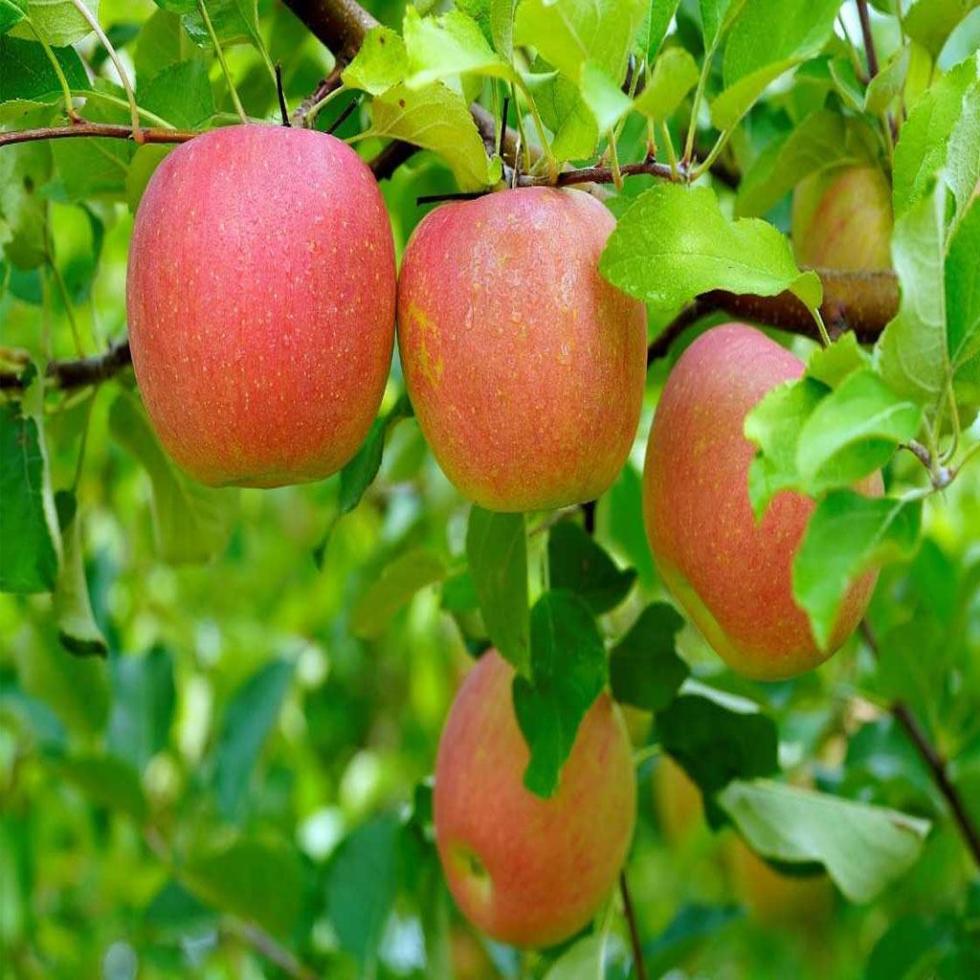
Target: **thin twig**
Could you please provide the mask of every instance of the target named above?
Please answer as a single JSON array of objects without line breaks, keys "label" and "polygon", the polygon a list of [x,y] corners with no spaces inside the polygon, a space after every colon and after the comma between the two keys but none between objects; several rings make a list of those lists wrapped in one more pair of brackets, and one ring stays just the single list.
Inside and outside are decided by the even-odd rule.
[{"label": "thin twig", "polygon": [[[903,728],[928,768],[938,789],[947,802],[966,844],[979,868],[980,866],[980,832],[969,814],[957,788],[949,777],[947,762],[930,741],[928,736],[907,704],[898,699],[891,706],[891,712]],[[879,657],[879,648],[876,636],[867,620],[862,620],[860,628],[865,640],[875,657]]]},{"label": "thin twig", "polygon": [[867,0],[856,0],[861,27],[868,69],[868,77],[869,81],[877,75],[879,69],[874,40],[872,34]]},{"label": "thin twig", "polygon": [[[85,122],[62,127],[50,127],[6,132],[0,133],[0,147],[26,142],[72,138],[92,137],[136,140],[133,127],[122,125]],[[200,133],[166,128],[150,128],[142,127],[139,132],[141,142],[162,144],[187,142]]]},{"label": "thin twig", "polygon": [[228,935],[246,943],[294,980],[316,980],[317,974],[298,960],[289,950],[284,947],[268,933],[253,923],[245,922],[232,917],[226,917],[222,923],[222,930]]},{"label": "thin twig", "polygon": [[619,881],[620,893],[622,898],[624,914],[628,925],[636,980],[647,980],[647,974],[642,951],[642,946],[635,914],[629,889],[625,870],[620,873]]},{"label": "thin twig", "polygon": [[292,114],[292,120],[297,123],[302,124],[310,109],[331,91],[340,86],[341,82],[342,65],[337,65],[327,76],[320,81],[314,91],[302,101]]}]

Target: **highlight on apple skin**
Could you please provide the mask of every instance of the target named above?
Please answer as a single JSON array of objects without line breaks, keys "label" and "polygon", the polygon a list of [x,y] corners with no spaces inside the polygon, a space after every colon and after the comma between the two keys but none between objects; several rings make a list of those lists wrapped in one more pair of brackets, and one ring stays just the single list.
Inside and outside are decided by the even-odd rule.
[{"label": "highlight on apple skin", "polygon": [[396,272],[391,227],[377,183],[366,164],[342,141],[311,130],[252,124],[212,130],[175,149],[155,171],[139,207],[132,236],[127,287],[127,303],[134,368],[149,417],[165,449],[183,469],[205,484],[267,487],[322,478],[340,469],[357,451],[375,417],[386,383],[393,348]]},{"label": "highlight on apple skin", "polygon": [[626,296],[599,276],[597,260],[616,222],[606,207],[585,192],[538,187],[507,190],[470,201],[446,204],[429,214],[415,231],[405,251],[399,282],[398,307],[399,349],[408,390],[421,428],[443,471],[465,497],[497,512],[553,509],[597,498],[612,484],[632,446],[640,414],[645,377],[646,315],[644,304]]},{"label": "highlight on apple skin", "polygon": [[794,191],[791,222],[793,247],[797,262],[802,266],[855,272],[891,269],[890,247],[893,219],[890,183],[877,167],[861,166],[821,172],[809,176],[799,183]]},{"label": "highlight on apple skin", "polygon": [[[644,476],[644,516],[653,557],[665,584],[717,653],[735,670],[751,678],[770,680],[790,677],[821,664],[853,633],[867,606],[876,581],[876,572],[866,573],[848,590],[826,651],[818,648],[807,618],[792,597],[792,563],[815,503],[808,497],[784,490],[775,497],[760,523],[755,520],[748,497],[747,476],[755,447],[743,434],[744,417],[773,386],[800,377],[804,368],[798,358],[756,329],[738,322],[711,328],[692,343],[674,366],[661,395],[648,443]],[[856,487],[868,495],[879,495],[884,488],[877,472]]]},{"label": "highlight on apple skin", "polygon": [[548,800],[536,796],[522,785],[529,754],[514,714],[512,699],[513,668],[493,649],[482,656],[466,678],[452,706],[440,740],[435,774],[434,819],[438,850],[449,887],[461,911],[479,929],[498,941],[524,947],[545,947],[565,940],[587,924],[615,885],[631,841],[635,819],[636,785],[629,740],[618,707],[603,693],[583,719],[556,793]]}]

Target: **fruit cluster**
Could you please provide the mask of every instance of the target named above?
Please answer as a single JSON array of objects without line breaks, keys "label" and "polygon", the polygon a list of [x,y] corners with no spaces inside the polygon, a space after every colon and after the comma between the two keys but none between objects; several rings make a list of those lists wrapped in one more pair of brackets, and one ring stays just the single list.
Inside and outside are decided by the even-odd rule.
[{"label": "fruit cluster", "polygon": [[[612,485],[633,444],[642,406],[646,365],[646,308],[600,278],[597,261],[615,222],[601,202],[580,191],[525,187],[440,207],[422,221],[407,246],[399,277],[384,200],[370,170],[346,144],[316,131],[252,125],[215,129],[174,150],[154,173],[136,216],[126,298],[134,366],[147,411],[164,447],[187,472],[207,484],[267,487],[325,478],[352,459],[377,413],[390,369],[396,320],[402,369],[419,424],[442,469],[465,497],[493,511],[554,509],[595,499]],[[801,375],[801,362],[751,326],[729,323],[705,332],[684,352],[665,386],[649,441],[644,478],[645,518],[652,551],[665,584],[715,649],[735,669],[755,678],[783,678],[815,666],[854,629],[870,597],[873,574],[853,585],[829,650],[820,650],[792,596],[790,566],[814,503],[790,492],[778,496],[760,524],[752,516],[746,486],[753,448],[741,432],[745,415],[772,386]],[[540,800],[522,786],[527,751],[513,714],[511,667],[493,650],[479,660],[457,695],[441,738],[436,769],[435,821],[439,850],[450,887],[468,918],[493,937],[519,945],[555,944],[584,926],[615,882],[632,837],[636,789],[629,740],[618,707],[603,693],[585,717],[554,797]],[[797,203],[801,221],[819,227],[823,187],[809,187]],[[813,250],[818,262],[834,244],[817,227]],[[880,493],[877,474],[862,489]]]}]

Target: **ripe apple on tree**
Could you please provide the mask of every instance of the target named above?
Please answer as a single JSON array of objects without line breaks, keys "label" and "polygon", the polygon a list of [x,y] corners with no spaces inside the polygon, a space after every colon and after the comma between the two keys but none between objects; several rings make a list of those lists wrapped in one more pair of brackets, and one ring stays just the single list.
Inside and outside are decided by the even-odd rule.
[{"label": "ripe apple on tree", "polygon": [[[870,571],[848,589],[827,649],[818,647],[805,614],[792,595],[792,563],[815,503],[810,498],[787,490],[776,495],[760,522],[755,521],[748,494],[748,470],[756,449],[743,433],[745,416],[773,386],[800,377],[804,366],[795,356],[757,330],[744,324],[730,323],[710,329],[691,344],[675,365],[663,390],[649,438],[644,475],[644,515],[654,560],[666,585],[717,653],[735,670],[751,678],[771,680],[789,677],[819,665],[852,634],[867,607],[877,576]],[[880,473],[863,480],[857,489],[876,496],[883,491]]]},{"label": "ripe apple on tree", "polygon": [[533,794],[522,784],[529,753],[515,717],[511,693],[515,670],[493,649],[484,654],[470,672],[455,699],[440,739],[435,774],[434,819],[439,856],[451,891],[468,920],[494,939],[518,946],[549,946],[568,938],[588,923],[613,887],[629,847],[635,820],[636,785],[629,739],[618,708],[606,694],[601,694],[583,719],[555,795],[545,800]]},{"label": "ripe apple on tree", "polygon": [[616,222],[598,200],[578,190],[523,188],[491,194],[472,201],[444,205],[427,216],[413,234],[404,254],[398,290],[398,339],[407,387],[423,432],[444,472],[464,495],[487,509],[501,511],[552,509],[593,499],[610,487],[629,453],[639,419],[645,379],[646,316],[643,304],[626,296],[599,276],[598,258]]},{"label": "ripe apple on tree", "polygon": [[206,484],[267,487],[322,478],[340,469],[357,451],[375,417],[386,384],[393,344],[396,283],[393,241],[381,194],[369,168],[344,142],[313,130],[244,124],[206,132],[173,151],[155,171],[139,207],[132,236],[127,285],[127,303],[134,368],[148,414],[164,447],[185,470]]},{"label": "ripe apple on tree", "polygon": [[810,175],[798,184],[793,195],[792,214],[792,240],[797,261],[801,266],[856,272],[890,269],[890,246],[893,220],[890,184],[884,174],[876,167],[862,166],[831,170]]}]

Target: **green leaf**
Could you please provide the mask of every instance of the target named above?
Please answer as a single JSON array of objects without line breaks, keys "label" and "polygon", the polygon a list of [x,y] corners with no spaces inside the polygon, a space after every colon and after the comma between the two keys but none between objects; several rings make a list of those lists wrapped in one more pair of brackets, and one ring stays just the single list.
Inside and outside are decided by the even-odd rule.
[{"label": "green leaf", "polygon": [[804,378],[798,381],[781,384],[769,391],[747,415],[744,424],[745,437],[760,447],[748,471],[748,493],[756,520],[761,520],[773,498],[781,491],[799,487],[801,482],[797,466],[797,450],[801,432],[806,422],[829,391],[824,385],[810,378]]},{"label": "green leaf", "polygon": [[939,55],[947,39],[954,29],[977,4],[977,0],[913,0],[903,17],[903,29],[910,38],[923,46],[934,59]]},{"label": "green leaf", "polygon": [[649,588],[655,580],[656,576],[643,521],[642,504],[642,479],[636,468],[628,462],[600,505],[600,516],[609,538],[637,572],[641,583]]},{"label": "green leaf", "polygon": [[975,199],[980,181],[980,79],[969,87],[963,97],[961,115],[953,127],[947,147],[946,163],[943,173],[943,178],[952,191],[957,204],[952,221],[954,229],[971,202]]},{"label": "green leaf", "polygon": [[259,756],[261,749],[277,720],[293,675],[293,664],[284,660],[275,660],[263,666],[243,683],[233,695],[226,709],[220,734],[214,749],[212,781],[222,815],[230,821],[240,817],[248,794],[251,775]]},{"label": "green leaf", "polygon": [[569,79],[576,81],[580,79],[582,65],[587,60],[617,83],[623,79],[633,39],[645,16],[647,0],[523,0],[517,10],[514,34],[518,43],[530,46]]},{"label": "green leaf", "polygon": [[948,349],[944,278],[945,249],[944,228],[948,190],[941,181],[937,181],[930,193],[896,220],[892,240],[892,259],[902,289],[898,314],[887,326],[877,345],[878,365],[886,382],[896,391],[914,398],[922,404],[933,403],[944,390],[951,374]]},{"label": "green leaf", "polygon": [[732,26],[726,43],[722,69],[724,89],[711,106],[713,123],[720,129],[732,129],[768,85],[791,67],[819,53],[832,34],[834,20],[840,7],[839,0],[754,0],[744,5]]},{"label": "green leaf", "polygon": [[951,240],[945,264],[945,289],[947,317],[947,342],[949,357],[954,372],[980,353],[980,269],[976,258],[980,253],[980,197],[973,200]]},{"label": "green leaf", "polygon": [[[55,140],[50,150],[66,196],[70,201],[87,202],[97,196],[122,199],[124,195],[129,164],[135,151],[135,144],[127,140],[103,138]],[[128,110],[124,107],[90,99],[85,105],[85,117],[91,121],[128,124],[130,120]],[[119,99],[125,98],[123,91],[105,80],[96,79],[95,88]]]},{"label": "green leaf", "polygon": [[207,561],[224,548],[229,534],[229,523],[234,514],[238,493],[232,490],[214,490],[200,486],[181,473],[168,459],[158,442],[140,405],[131,395],[123,393],[118,396],[110,408],[109,425],[113,437],[144,466],[151,480],[154,527],[157,546],[162,559],[173,564]]},{"label": "green leaf", "polygon": [[33,417],[22,415],[15,403],[0,404],[0,539],[3,543],[0,553],[0,591],[24,593],[47,592],[54,587],[59,569],[59,541],[47,466],[38,424]]},{"label": "green leaf", "polygon": [[530,759],[524,775],[524,785],[539,797],[550,797],[559,785],[561,769],[571,752],[580,723],[602,690],[606,680],[607,668],[604,645],[591,611],[582,599],[570,592],[548,591],[536,602],[531,613],[531,679],[519,674],[513,680],[513,698],[516,717],[530,752]]},{"label": "green leaf", "polygon": [[416,548],[402,554],[389,564],[383,570],[356,602],[351,613],[350,628],[353,635],[367,639],[377,639],[383,635],[396,613],[420,590],[445,578],[447,570],[441,558],[426,549]]},{"label": "green leaf", "polygon": [[95,620],[89,596],[89,590],[84,567],[79,516],[75,511],[74,495],[65,493],[71,500],[70,507],[71,513],[67,521],[62,523],[63,560],[53,595],[52,615],[57,627],[60,642],[70,652],[76,655],[95,655],[104,656],[108,650],[108,645],[102,632]]},{"label": "green leaf", "polygon": [[339,504],[341,513],[348,513],[357,507],[367,489],[376,477],[382,463],[385,440],[389,431],[400,421],[413,416],[413,409],[407,394],[402,394],[387,413],[375,420],[367,437],[356,455],[341,471]]},{"label": "green leaf", "polygon": [[57,766],[60,776],[77,786],[95,805],[122,812],[140,823],[145,819],[147,807],[139,777],[135,770],[126,762],[107,756],[86,755],[66,759]]},{"label": "green leaf", "polygon": [[[32,39],[39,33],[50,46],[61,47],[71,45],[85,38],[92,32],[92,28],[71,0],[26,0],[26,19],[11,30],[11,36]],[[94,15],[98,16],[99,4],[98,0],[81,0]]]},{"label": "green leaf", "polygon": [[706,49],[713,49],[745,4],[746,0],[698,0],[701,17],[703,35]]},{"label": "green leaf", "polygon": [[632,103],[629,97],[623,93],[618,84],[603,70],[590,60],[586,60],[582,65],[579,86],[583,101],[595,119],[598,130],[604,132],[610,131],[631,108]]},{"label": "green leaf", "polygon": [[518,0],[489,0],[490,35],[495,49],[509,65],[513,59],[513,39],[515,14]]},{"label": "green leaf", "polygon": [[406,9],[403,28],[403,33],[409,72],[406,84],[411,89],[421,88],[433,82],[468,73],[513,80],[515,75],[509,64],[496,54],[488,44],[476,21],[459,10],[453,10],[441,15],[422,18],[414,6],[409,5]]},{"label": "green leaf", "polygon": [[732,781],[770,775],[778,770],[778,735],[775,723],[752,703],[703,686],[691,684],[691,693],[683,693],[655,716],[656,729],[663,747],[699,786],[704,797],[708,819],[715,827],[720,821],[712,796]]},{"label": "green leaf", "polygon": [[558,160],[587,160],[593,156],[598,143],[599,133],[595,117],[586,104],[578,87],[572,82],[554,72],[542,76],[528,77],[526,81],[544,123],[555,134],[551,146],[553,153]]},{"label": "green leaf", "polygon": [[789,289],[811,309],[819,306],[822,296],[819,278],[812,272],[799,272],[786,239],[772,225],[757,219],[741,219],[731,223],[722,213],[714,191],[706,187],[685,188],[674,184],[659,184],[642,193],[621,218],[600,259],[600,271],[607,280],[629,294],[662,308],[675,309],[702,293],[716,288],[768,297]]},{"label": "green leaf", "polygon": [[836,387],[844,378],[857,369],[870,366],[871,358],[858,343],[856,335],[849,330],[832,342],[829,347],[817,347],[807,360],[806,375],[832,388]]},{"label": "green leaf", "polygon": [[909,68],[911,56],[911,47],[907,45],[899,49],[890,56],[879,72],[870,82],[866,91],[865,110],[874,114],[881,114],[889,108],[894,100],[902,94]]},{"label": "green leaf", "polygon": [[401,830],[398,820],[391,814],[375,818],[356,830],[343,841],[330,865],[327,884],[327,913],[342,948],[354,955],[361,964],[372,963],[396,895],[398,867],[398,846]]},{"label": "green leaf", "polygon": [[604,932],[596,932],[574,942],[555,960],[544,976],[544,980],[585,980],[585,978],[600,978],[605,976],[604,954],[608,939]]},{"label": "green leaf", "polygon": [[114,656],[110,662],[112,686],[112,706],[106,737],[107,750],[113,755],[127,762],[138,771],[142,771],[153,757],[167,746],[175,709],[176,695],[173,658],[165,649],[157,647],[144,654]]},{"label": "green leaf", "polygon": [[215,114],[215,106],[207,65],[203,59],[196,58],[166,67],[147,81],[140,83],[139,98],[141,107],[158,115],[178,128],[196,129]]},{"label": "green leaf", "polygon": [[646,13],[638,30],[634,43],[634,50],[639,58],[645,58],[648,64],[654,64],[655,60],[679,5],[679,0],[650,0],[646,7]]},{"label": "green leaf", "polygon": [[945,166],[951,135],[963,112],[964,98],[969,88],[976,83],[980,69],[980,52],[954,67],[929,88],[911,109],[907,120],[903,125],[895,148],[893,172],[893,202],[896,219],[900,219],[908,211],[917,205],[931,190],[932,179]]},{"label": "green leaf", "polygon": [[171,145],[145,144],[135,150],[127,173],[125,189],[126,201],[131,213],[135,214],[141,199],[152,176],[156,169],[163,160],[175,147]]},{"label": "green leaf", "polygon": [[609,670],[612,692],[617,701],[649,711],[660,711],[667,707],[689,674],[689,667],[675,652],[676,635],[684,625],[684,619],[667,603],[655,603],[646,607],[626,634],[610,652]]},{"label": "green leaf", "polygon": [[851,584],[864,572],[874,566],[911,557],[917,548],[921,522],[921,501],[903,501],[890,498],[869,498],[850,490],[838,490],[830,493],[818,505],[810,519],[804,538],[793,562],[793,590],[796,601],[808,614],[815,637],[820,647],[825,648],[833,632],[843,598]]},{"label": "green leaf", "polygon": [[921,407],[898,397],[870,367],[853,372],[830,394],[816,406],[802,427],[796,453],[796,466],[802,479],[802,489],[814,496],[831,487],[850,485],[878,469],[888,461],[898,444],[910,440],[916,435],[922,420]]},{"label": "green leaf", "polygon": [[[45,103],[59,101],[62,97],[62,91],[56,73],[41,44],[31,40],[23,40],[6,36],[0,38],[0,102],[19,100]],[[69,47],[60,47],[52,50],[71,88],[79,90],[89,89],[90,85],[83,64],[74,49]]]},{"label": "green leaf", "polygon": [[760,155],[737,189],[735,211],[736,216],[761,216],[773,207],[806,176],[832,167],[864,163],[874,159],[874,148],[870,141],[872,137],[867,127],[828,109],[822,109],[811,114],[781,140],[775,141]]},{"label": "green leaf", "polygon": [[51,176],[51,149],[42,143],[28,143],[22,145],[6,146],[0,154],[0,241],[7,259],[18,269],[32,269],[46,262],[44,229],[47,203],[38,191]]},{"label": "green leaf", "polygon": [[16,650],[18,678],[25,692],[43,702],[71,731],[88,737],[101,735],[107,719],[109,707],[109,694],[104,663],[94,658],[71,657],[60,647],[53,624],[45,624],[36,644],[21,644]]},{"label": "green leaf", "polygon": [[290,933],[299,915],[302,887],[299,857],[294,847],[278,839],[242,838],[224,846],[192,854],[182,872],[180,881],[195,895],[222,911],[230,913],[248,922],[254,922],[276,935],[282,936]]},{"label": "green leaf", "polygon": [[[14,25],[20,22],[25,16],[24,8],[25,4],[24,0],[0,0],[0,34],[4,34]],[[2,55],[0,55],[0,65],[2,65]]]},{"label": "green leaf", "polygon": [[919,856],[930,823],[891,810],[859,803],[804,789],[759,780],[754,782],[734,782],[719,795],[718,802],[732,818],[751,847],[766,858],[789,863],[821,863],[849,901],[862,903],[872,901],[913,865]]},{"label": "green leaf", "polygon": [[352,460],[343,467],[340,474],[339,509],[330,522],[313,552],[313,557],[317,568],[322,570],[326,551],[337,523],[344,515],[354,510],[359,504],[364,494],[379,472],[383,458],[384,446],[388,433],[401,419],[413,417],[414,412],[407,394],[403,393],[387,413],[375,419],[365,440]]},{"label": "green leaf", "polygon": [[483,189],[494,181],[484,144],[463,97],[440,82],[436,82],[424,88],[414,90],[400,84],[375,97],[372,103],[372,127],[363,135],[399,139],[436,152],[447,162],[462,190]]},{"label": "green leaf", "polygon": [[696,85],[699,75],[699,69],[693,58],[684,48],[672,47],[663,52],[656,61],[645,88],[636,101],[634,108],[642,114],[655,121],[663,121],[671,116],[691,89]]},{"label": "green leaf", "polygon": [[636,578],[634,569],[620,570],[609,556],[580,525],[567,520],[560,522],[550,530],[548,544],[549,579],[551,588],[568,590],[581,596],[595,614],[606,613],[618,606],[629,592]]},{"label": "green leaf", "polygon": [[700,947],[744,916],[744,911],[735,905],[705,905],[692,903],[683,905],[661,934],[645,944],[643,948],[645,962],[650,976],[661,977],[671,973],[673,968],[683,966]]},{"label": "green leaf", "polygon": [[499,514],[486,511],[474,505],[471,510],[466,539],[466,551],[470,573],[479,601],[481,612],[492,642],[504,658],[519,671],[527,671],[529,663],[529,634],[527,544],[525,517],[521,514]]},{"label": "green leaf", "polygon": [[164,69],[179,63],[196,59],[202,54],[187,34],[178,15],[167,10],[157,9],[141,27],[136,41],[134,59],[137,83],[137,95],[140,96],[139,89],[144,79],[152,78]]},{"label": "green leaf", "polygon": [[[215,33],[222,48],[243,43],[251,44],[264,54],[265,48],[258,28],[257,9],[257,0],[206,0],[207,11]],[[185,29],[192,40],[201,47],[212,47],[212,40],[201,16],[197,0],[155,0],[158,6],[165,10],[178,14]]]},{"label": "green leaf", "polygon": [[346,86],[363,90],[372,95],[380,95],[404,81],[409,72],[408,56],[405,43],[398,33],[386,27],[379,25],[369,31],[355,57],[344,70],[341,77]]}]

